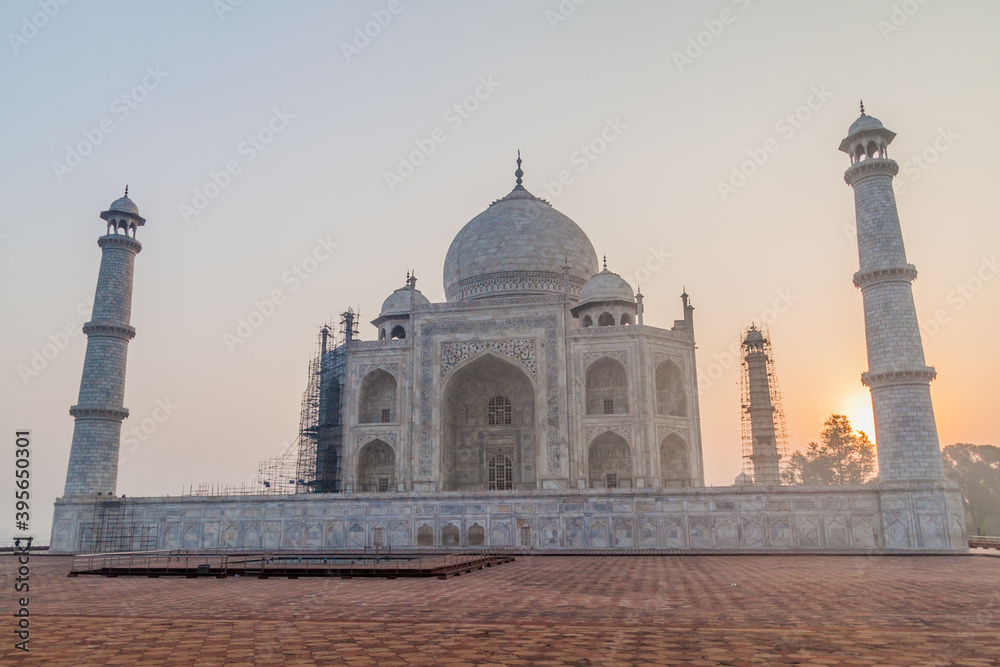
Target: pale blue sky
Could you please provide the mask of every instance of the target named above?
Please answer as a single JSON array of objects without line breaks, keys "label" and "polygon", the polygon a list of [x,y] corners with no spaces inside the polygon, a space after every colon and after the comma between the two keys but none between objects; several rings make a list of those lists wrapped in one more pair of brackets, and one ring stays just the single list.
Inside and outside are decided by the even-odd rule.
[{"label": "pale blue sky", "polygon": [[[686,285],[694,304],[700,369],[719,376],[702,384],[702,423],[708,483],[729,484],[740,469],[738,364],[726,364],[725,352],[747,323],[783,297],[791,305],[770,324],[793,448],[812,440],[831,411],[846,412],[862,425],[871,417],[859,376],[866,367],[860,294],[850,284],[857,266],[851,190],[841,180],[849,159],[836,150],[864,97],[869,112],[899,134],[889,151],[902,165],[899,207],[910,260],[921,272],[913,288],[921,321],[943,312],[944,325],[924,329],[927,358],[940,371],[933,392],[942,442],[1000,442],[994,404],[1000,365],[993,334],[1000,325],[1000,278],[963,297],[955,287],[990,273],[989,260],[1000,248],[994,189],[1000,145],[997,32],[1000,7],[996,2],[927,2],[904,21],[891,1],[613,2],[408,2],[349,63],[341,47],[390,2],[243,2],[219,18],[218,1],[67,3],[35,33],[24,25],[48,3],[13,0],[0,5],[0,128],[0,276],[4,317],[0,350],[0,435],[24,426],[34,430],[35,533],[47,538],[52,499],[62,492],[85,344],[78,334],[27,382],[17,372],[65,326],[84,323],[99,264],[100,213],[127,184],[148,225],[140,230],[133,315],[138,334],[129,351],[126,431],[151,415],[160,399],[179,406],[152,434],[122,456],[118,491],[132,495],[175,494],[191,482],[240,483],[296,434],[300,394],[320,324],[352,305],[367,323],[412,267],[429,299],[442,301],[441,268],[448,245],[461,226],[512,187],[515,151],[523,151],[526,186],[581,224],[612,269],[631,279],[654,254],[670,253],[667,263],[642,279],[647,323],[668,327],[681,313],[678,295]],[[288,298],[244,344],[230,352],[222,336],[275,288]],[[391,191],[384,174],[439,127],[446,138],[413,174]],[[724,202],[717,184],[771,137],[779,149]],[[281,277],[314,250],[319,236],[340,246],[298,289]],[[232,160],[240,172],[188,223],[181,210]],[[493,82],[460,125],[445,112],[475,92],[482,79]],[[578,147],[599,137],[610,120],[617,128],[603,155],[581,160]],[[67,148],[96,137],[102,125],[112,130],[68,172]],[[807,103],[816,90],[824,91],[794,132],[775,124]],[[261,151],[239,147],[273,120],[281,130]],[[700,35],[706,47],[681,69],[673,57]],[[574,179],[557,197],[547,187],[563,169]],[[561,23],[551,19],[560,6],[577,8]],[[928,150],[933,165],[908,161]]]}]

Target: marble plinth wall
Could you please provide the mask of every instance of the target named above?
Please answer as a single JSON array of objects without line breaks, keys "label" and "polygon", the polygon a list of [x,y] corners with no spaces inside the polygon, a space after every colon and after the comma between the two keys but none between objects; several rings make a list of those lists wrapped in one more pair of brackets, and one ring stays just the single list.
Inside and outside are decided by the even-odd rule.
[{"label": "marble plinth wall", "polygon": [[[417,494],[177,497],[127,499],[130,527],[153,536],[157,549],[338,549],[382,545],[394,547],[508,547],[518,549],[557,550],[599,548],[761,549],[902,550],[967,550],[967,539],[960,494],[945,483],[840,488],[776,487],[765,490],[736,487],[699,489],[680,493],[628,491],[497,493],[475,495],[460,493]],[[51,544],[54,552],[79,552],[98,528],[101,510],[93,499],[63,498],[56,502]]]}]

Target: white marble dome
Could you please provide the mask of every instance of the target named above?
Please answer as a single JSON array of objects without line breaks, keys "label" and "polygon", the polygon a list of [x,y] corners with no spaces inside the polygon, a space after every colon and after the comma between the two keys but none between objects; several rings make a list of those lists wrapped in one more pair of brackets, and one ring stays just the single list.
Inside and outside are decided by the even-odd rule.
[{"label": "white marble dome", "polygon": [[138,208],[132,200],[127,197],[123,197],[116,200],[110,205],[109,210],[127,212],[135,215],[139,214]]},{"label": "white marble dome", "polygon": [[396,290],[383,302],[380,313],[380,317],[388,315],[409,313],[411,304],[411,289],[414,294],[414,306],[418,308],[423,305],[430,304],[429,300],[418,290],[414,287],[407,285]]},{"label": "white marble dome", "polygon": [[495,202],[461,229],[450,246],[444,263],[444,287],[448,302],[492,297],[563,293],[563,266],[569,266],[569,293],[575,297],[581,288],[598,270],[597,255],[588,237],[575,222],[526,190],[518,184],[510,194]]},{"label": "white marble dome", "polygon": [[618,274],[611,272],[606,268],[591,278],[584,286],[580,292],[578,305],[582,306],[589,303],[607,301],[623,301],[635,302],[635,296],[631,286]]},{"label": "white marble dome", "polygon": [[849,128],[848,136],[851,136],[859,132],[870,130],[882,129],[884,126],[877,118],[867,115],[861,115]]}]

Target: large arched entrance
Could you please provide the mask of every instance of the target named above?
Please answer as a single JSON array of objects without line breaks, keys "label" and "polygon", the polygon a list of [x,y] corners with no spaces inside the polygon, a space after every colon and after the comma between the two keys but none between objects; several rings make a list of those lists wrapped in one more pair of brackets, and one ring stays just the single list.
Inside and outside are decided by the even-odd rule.
[{"label": "large arched entrance", "polygon": [[537,485],[536,460],[537,443],[535,409],[535,390],[529,375],[519,366],[492,354],[485,354],[455,372],[445,388],[442,410],[442,489],[447,490],[496,490],[535,489]]}]

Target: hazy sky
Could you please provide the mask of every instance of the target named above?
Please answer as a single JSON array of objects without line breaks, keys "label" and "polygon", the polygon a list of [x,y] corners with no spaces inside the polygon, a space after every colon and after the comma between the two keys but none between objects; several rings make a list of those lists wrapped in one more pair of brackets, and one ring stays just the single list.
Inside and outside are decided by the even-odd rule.
[{"label": "hazy sky", "polygon": [[[740,472],[739,364],[727,352],[750,320],[769,319],[792,447],[814,440],[830,412],[847,413],[859,427],[871,430],[870,399],[859,378],[866,365],[861,294],[850,282],[857,265],[852,191],[842,180],[849,158],[836,150],[864,99],[868,112],[898,134],[888,153],[900,163],[897,198],[909,260],[921,271],[913,288],[928,361],[939,371],[932,390],[941,442],[1000,443],[995,384],[1000,368],[995,332],[1000,328],[999,232],[994,194],[1000,143],[998,2],[719,0],[708,2],[513,1],[495,2],[284,2],[193,0],[157,3],[11,0],[0,5],[0,82],[0,275],[3,467],[12,470],[14,428],[33,430],[33,533],[47,540],[52,501],[63,490],[85,345],[84,335],[62,336],[88,320],[99,264],[100,213],[126,185],[148,224],[139,231],[132,323],[139,333],[129,348],[125,436],[165,404],[170,416],[122,448],[118,490],[129,495],[179,494],[186,483],[252,481],[259,460],[278,455],[296,435],[300,400],[320,325],[350,306],[361,310],[363,339],[375,337],[368,322],[412,267],[426,297],[443,301],[442,262],[452,238],[465,223],[511,189],[516,149],[524,155],[525,186],[579,223],[613,270],[643,287],[646,323],[668,328],[681,314],[679,294],[685,286],[695,306],[706,482],[725,486]],[[231,350],[224,337],[276,289],[286,298],[245,342]],[[321,242],[339,246],[303,280],[294,272]],[[0,494],[0,540],[11,534],[11,493]]]}]

